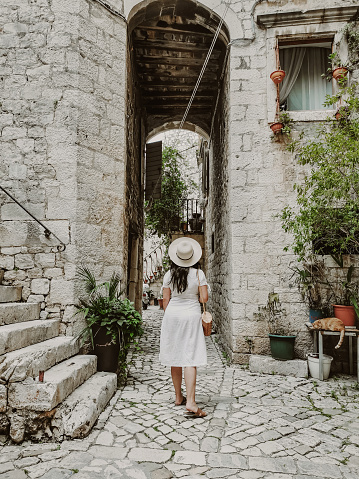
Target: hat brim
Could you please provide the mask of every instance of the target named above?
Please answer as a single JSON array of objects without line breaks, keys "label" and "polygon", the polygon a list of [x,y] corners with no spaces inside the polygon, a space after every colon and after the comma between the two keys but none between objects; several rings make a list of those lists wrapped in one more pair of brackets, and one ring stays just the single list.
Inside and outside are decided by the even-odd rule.
[{"label": "hat brim", "polygon": [[[182,237],[173,241],[170,245],[168,250],[168,254],[173,263],[179,266],[184,267],[189,267],[195,265],[199,261],[202,256],[202,248],[200,244],[195,240],[191,238],[187,237]],[[187,241],[192,245],[193,249],[193,254],[191,258],[187,260],[180,259],[177,255],[177,248],[180,242],[184,242],[182,241]]]}]

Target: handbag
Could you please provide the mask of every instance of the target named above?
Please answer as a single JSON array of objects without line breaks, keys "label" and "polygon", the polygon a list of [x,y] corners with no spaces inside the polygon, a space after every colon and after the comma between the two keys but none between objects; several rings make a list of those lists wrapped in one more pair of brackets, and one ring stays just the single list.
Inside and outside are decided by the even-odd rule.
[{"label": "handbag", "polygon": [[[206,309],[204,301],[202,304],[203,306],[203,312],[201,317],[202,321],[203,331],[205,336],[210,336],[212,331],[212,316]],[[197,269],[197,275],[199,286],[200,286],[199,274]]]}]

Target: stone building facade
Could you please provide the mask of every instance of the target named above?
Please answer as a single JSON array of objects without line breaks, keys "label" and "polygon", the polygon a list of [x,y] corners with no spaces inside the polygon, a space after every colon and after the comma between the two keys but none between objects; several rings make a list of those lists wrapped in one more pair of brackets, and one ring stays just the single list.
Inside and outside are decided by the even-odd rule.
[{"label": "stone building facade", "polygon": [[[217,79],[213,96],[205,104],[205,94],[199,96],[183,126],[200,134],[209,145],[208,182],[206,217],[207,272],[213,291],[211,307],[224,348],[234,362],[246,363],[251,353],[268,354],[267,326],[257,311],[266,305],[269,292],[277,291],[287,315],[282,318],[297,335],[297,356],[303,357],[312,344],[305,327],[305,308],[295,287],[291,287],[289,264],[296,258],[282,250],[288,241],[275,214],[294,200],[293,185],[303,173],[283,143],[274,141],[268,125],[274,120],[276,108],[276,88],[268,76],[276,68],[276,46],[279,38],[296,42],[329,38],[334,46],[340,39],[340,29],[359,14],[358,2],[353,0],[231,0],[229,7],[217,0],[204,0],[200,3],[189,0],[2,0],[0,8],[1,108],[0,124],[1,142],[0,184],[32,213],[55,235],[46,236],[42,227],[32,219],[1,190],[0,195],[0,268],[4,270],[3,284],[22,286],[22,301],[41,303],[41,319],[61,318],[61,334],[72,335],[81,327],[73,315],[79,291],[76,276],[77,265],[89,264],[100,278],[108,278],[114,269],[122,274],[130,297],[140,305],[142,281],[143,225],[143,201],[146,140],[161,131],[179,126],[183,113],[183,95],[175,97],[169,114],[164,113],[178,90],[167,83],[168,69],[161,78],[150,68],[158,59],[147,52],[146,41],[174,17],[183,25],[196,25],[196,33],[206,39],[213,35],[225,12],[219,35],[216,71],[211,60],[208,66],[208,83],[210,88],[212,69]],[[324,119],[327,111],[299,111],[292,114],[297,131]],[[171,79],[176,78],[181,58],[169,54],[176,48],[164,33],[166,42],[163,53],[172,62]],[[189,57],[188,79],[198,74],[198,55],[205,49],[199,42]],[[149,92],[156,91],[158,83],[164,91],[172,91],[164,102],[160,94],[150,97]],[[133,52],[142,48],[141,65]],[[67,247],[58,249],[59,240]]]}]

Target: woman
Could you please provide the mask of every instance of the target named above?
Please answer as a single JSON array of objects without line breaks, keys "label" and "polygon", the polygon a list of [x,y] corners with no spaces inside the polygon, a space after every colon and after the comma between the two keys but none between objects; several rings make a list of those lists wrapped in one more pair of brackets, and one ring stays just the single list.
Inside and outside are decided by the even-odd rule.
[{"label": "woman", "polygon": [[[208,292],[206,279],[203,271],[195,267],[202,255],[202,249],[198,242],[190,238],[186,237],[177,239],[171,243],[168,253],[172,262],[170,271],[165,274],[163,282],[163,308],[165,312],[162,323],[160,347],[160,361],[163,365],[171,366],[171,374],[176,396],[175,405],[185,405],[188,412],[196,417],[205,417],[206,413],[199,408],[195,402],[196,370],[197,366],[203,366],[207,364],[207,358],[205,340],[202,326],[200,302],[208,302]],[[183,396],[181,388],[183,366],[187,397]]]}]

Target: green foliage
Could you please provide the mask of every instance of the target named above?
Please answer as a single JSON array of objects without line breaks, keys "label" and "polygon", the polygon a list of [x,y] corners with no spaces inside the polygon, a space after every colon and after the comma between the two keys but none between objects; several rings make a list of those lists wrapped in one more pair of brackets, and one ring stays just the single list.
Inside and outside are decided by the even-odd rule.
[{"label": "green foliage", "polygon": [[291,134],[292,128],[293,120],[286,111],[282,111],[279,115],[279,122],[283,123],[284,126],[283,127],[281,131],[281,133],[289,136]]},{"label": "green foliage", "polygon": [[146,213],[145,220],[146,227],[153,234],[169,236],[172,230],[179,230],[179,225],[181,218],[181,200],[187,196],[190,191],[196,187],[196,184],[186,176],[183,159],[178,150],[172,147],[165,147],[162,154],[161,199],[157,199],[150,202],[146,202],[145,209]]},{"label": "green foliage", "polygon": [[314,255],[302,261],[301,267],[296,266],[292,266],[293,275],[295,278],[295,283],[297,284],[303,300],[307,302],[309,308],[316,309],[322,309],[325,305],[322,296],[322,285],[328,285],[327,281],[325,277],[325,271],[324,260],[318,258]]},{"label": "green foliage", "polygon": [[332,97],[327,97],[327,104],[332,104],[344,95],[348,116],[343,120],[338,121],[329,118],[319,127],[315,138],[302,137],[299,141],[291,144],[289,149],[296,151],[299,163],[307,166],[309,171],[305,176],[303,183],[294,185],[297,196],[297,206],[293,208],[288,206],[284,208],[280,216],[283,229],[294,236],[291,247],[300,260],[311,254],[313,244],[319,251],[323,244],[338,263],[343,254],[357,251],[359,247],[359,206],[358,202],[359,186],[359,104],[355,85],[347,88],[341,86],[339,94]]},{"label": "green foliage", "polygon": [[142,334],[142,320],[141,316],[134,307],[133,303],[126,299],[121,299],[122,292],[119,289],[121,279],[119,275],[114,272],[110,281],[97,284],[94,274],[86,266],[79,269],[78,275],[82,281],[87,298],[80,298],[76,314],[82,314],[87,324],[85,328],[80,332],[79,337],[84,339],[89,338],[94,346],[92,330],[92,325],[97,325],[105,327],[109,336],[115,341],[119,338],[120,343],[121,355],[125,358],[130,345],[136,337]]}]

